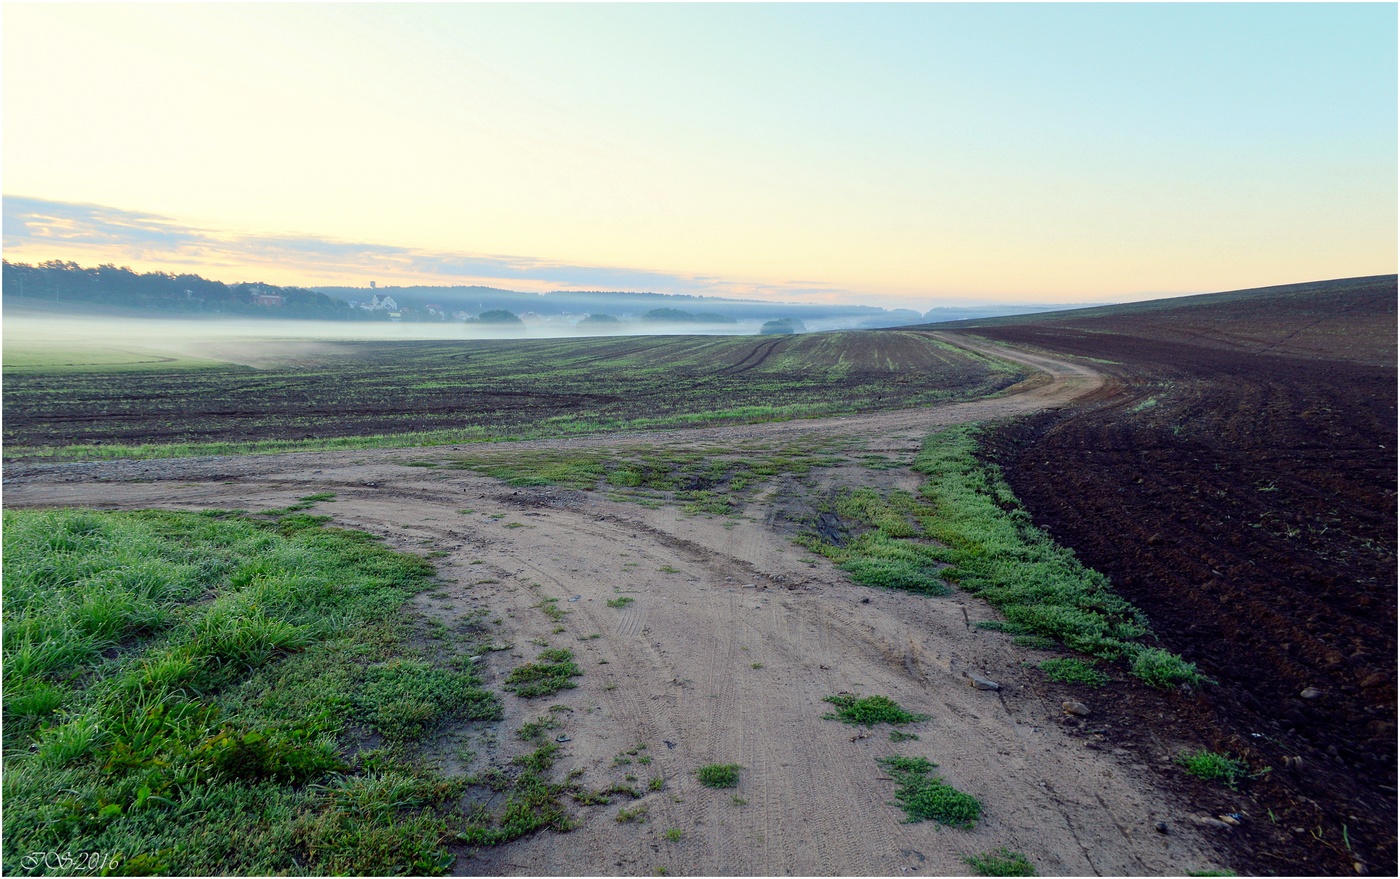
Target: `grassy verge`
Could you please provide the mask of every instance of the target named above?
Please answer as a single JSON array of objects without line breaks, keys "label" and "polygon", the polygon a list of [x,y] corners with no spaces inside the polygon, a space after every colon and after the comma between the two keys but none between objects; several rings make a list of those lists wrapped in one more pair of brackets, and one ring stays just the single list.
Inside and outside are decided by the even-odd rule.
[{"label": "grassy verge", "polygon": [[19,873],[26,854],[98,852],[114,872],[198,875],[262,875],[292,872],[379,874],[444,872],[454,861],[447,842],[477,834],[492,843],[537,826],[557,826],[557,791],[543,780],[550,754],[491,778],[511,794],[505,816],[468,813],[461,802],[477,779],[445,779],[423,761],[424,750],[449,723],[500,719],[500,698],[482,687],[471,658],[483,648],[477,621],[464,617],[451,639],[416,638],[421,622],[404,609],[410,595],[432,585],[432,567],[421,559],[388,551],[368,535],[323,527],[323,518],[295,512],[253,518],[234,513],[4,512],[4,870]]},{"label": "grassy verge", "polygon": [[1173,654],[1141,643],[1151,635],[1145,618],[1139,610],[1113,591],[1107,577],[1081,564],[1075,555],[1034,525],[996,469],[976,459],[977,426],[962,426],[941,432],[928,439],[913,468],[929,477],[920,490],[935,512],[924,521],[926,535],[944,546],[943,557],[951,566],[943,575],[1002,610],[1013,634],[1033,634],[1057,639],[1071,649],[1106,659],[1128,661],[1132,673],[1155,687],[1202,683],[1204,679],[1194,665]]},{"label": "grassy verge", "polygon": [[1075,555],[1036,527],[995,468],[977,460],[977,425],[950,428],[928,438],[912,466],[927,477],[916,496],[897,491],[883,497],[868,488],[838,494],[831,508],[842,527],[806,536],[799,541],[836,562],[859,583],[929,594],[945,592],[944,581],[953,582],[1001,610],[1006,619],[985,627],[1038,639],[1037,646],[1061,644],[1075,651],[1127,664],[1134,675],[1158,688],[1198,684],[1205,680],[1194,665],[1165,650],[1145,644],[1152,636],[1142,612],[1113,591],[1107,578],[1079,562]]}]

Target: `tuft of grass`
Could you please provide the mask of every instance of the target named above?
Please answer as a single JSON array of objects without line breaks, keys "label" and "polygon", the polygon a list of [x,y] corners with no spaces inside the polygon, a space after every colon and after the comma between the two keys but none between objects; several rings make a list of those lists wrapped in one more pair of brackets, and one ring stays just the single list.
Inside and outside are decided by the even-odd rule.
[{"label": "tuft of grass", "polygon": [[1131,664],[1132,673],[1150,685],[1162,689],[1169,689],[1182,685],[1196,685],[1211,680],[1199,672],[1195,663],[1188,662],[1179,656],[1159,648],[1144,648],[1135,651]]},{"label": "tuft of grass", "polygon": [[1227,755],[1202,749],[1177,755],[1173,761],[1181,766],[1189,773],[1203,780],[1222,783],[1231,789],[1236,789],[1240,779],[1248,776],[1248,765],[1243,761],[1231,758]]},{"label": "tuft of grass", "polygon": [[563,689],[571,689],[578,685],[570,679],[582,675],[582,671],[575,662],[571,651],[555,648],[542,651],[535,663],[528,663],[513,670],[504,681],[503,688],[523,698],[534,698],[554,694]]},{"label": "tuft of grass", "polygon": [[546,731],[558,728],[561,724],[556,717],[548,716],[541,716],[535,720],[523,724],[517,732],[518,737],[527,741],[535,740],[541,738]]},{"label": "tuft of grass", "polygon": [[559,607],[557,598],[543,598],[540,603],[533,606],[538,608],[548,617],[556,623],[561,621],[568,615],[569,611]]},{"label": "tuft of grass", "polygon": [[712,788],[732,788],[738,786],[740,775],[742,768],[739,764],[710,764],[697,769],[697,777],[702,785]]},{"label": "tuft of grass", "polygon": [[883,723],[898,725],[927,721],[929,716],[910,712],[888,697],[879,695],[860,698],[853,694],[843,693],[826,697],[822,700],[837,706],[837,712],[823,715],[823,719],[836,719],[849,724],[862,724],[868,726]]},{"label": "tuft of grass", "polygon": [[930,774],[937,765],[924,758],[890,756],[876,760],[900,785],[896,792],[896,802],[907,814],[906,824],[930,819],[952,826],[970,828],[980,819],[981,805],[977,799],[948,785],[941,777]]},{"label": "tuft of grass", "polygon": [[894,743],[911,740],[920,740],[917,734],[903,732],[899,730],[892,730],[889,735],[889,740]]},{"label": "tuft of grass", "polygon": [[1049,680],[1066,683],[1082,684],[1095,688],[1101,688],[1109,682],[1108,676],[1093,667],[1097,661],[1091,660],[1087,662],[1074,658],[1056,658],[1043,661],[1037,666],[1044,672]]},{"label": "tuft of grass", "polygon": [[606,603],[608,607],[617,608],[623,608],[634,602],[635,599],[629,596],[622,596],[614,599],[609,599]]},{"label": "tuft of grass", "polygon": [[678,828],[673,827],[666,830],[663,834],[663,838],[671,842],[678,842],[682,839],[683,835],[682,831]]},{"label": "tuft of grass", "polygon": [[645,823],[648,810],[648,806],[644,805],[639,805],[629,809],[620,809],[616,816],[617,823]]},{"label": "tuft of grass", "polygon": [[975,875],[993,877],[1028,877],[1038,875],[1035,867],[1024,854],[1010,850],[1004,847],[999,848],[976,855],[966,856],[962,860],[969,865]]}]

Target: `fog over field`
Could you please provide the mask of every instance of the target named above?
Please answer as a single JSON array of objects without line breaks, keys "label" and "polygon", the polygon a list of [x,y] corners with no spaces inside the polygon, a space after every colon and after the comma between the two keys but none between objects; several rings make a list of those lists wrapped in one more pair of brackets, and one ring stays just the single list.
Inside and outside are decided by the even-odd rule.
[{"label": "fog over field", "polygon": [[310,352],[318,342],[451,341],[637,335],[756,335],[762,322],[750,321],[720,326],[686,323],[627,322],[614,332],[588,331],[563,322],[527,322],[518,325],[498,326],[452,322],[358,322],[213,319],[153,319],[78,315],[62,316],[11,315],[5,317],[3,328],[6,369],[23,368],[26,360],[38,356],[51,366],[53,357],[61,355],[65,365],[78,366],[102,352],[109,353],[91,362],[111,365],[115,351],[164,352],[188,357],[257,365],[273,342],[280,357],[294,356],[300,346]]}]

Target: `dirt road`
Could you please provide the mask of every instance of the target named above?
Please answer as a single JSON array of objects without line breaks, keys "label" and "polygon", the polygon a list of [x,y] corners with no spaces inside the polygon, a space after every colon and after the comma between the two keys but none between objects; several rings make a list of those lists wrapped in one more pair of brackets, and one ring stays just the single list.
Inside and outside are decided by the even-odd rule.
[{"label": "dirt road", "polygon": [[[59,506],[266,509],[318,492],[335,492],[335,500],[317,506],[338,524],[382,535],[397,549],[434,553],[445,587],[414,599],[423,613],[450,623],[474,612],[499,623],[497,639],[515,646],[482,659],[492,685],[543,645],[573,649],[585,673],[576,689],[530,703],[509,695],[499,731],[456,729],[442,747],[446,770],[455,772],[462,747],[476,751],[473,770],[521,751],[513,731],[554,704],[564,705],[560,770],[582,769],[588,786],[665,784],[636,801],[573,809],[581,825],[568,835],[544,832],[496,850],[462,851],[455,868],[462,874],[590,875],[627,873],[801,875],[966,874],[962,857],[1002,846],[1026,853],[1044,875],[1180,874],[1220,864],[1209,839],[1152,786],[1150,766],[1170,757],[1168,750],[1094,750],[1064,730],[1093,723],[1064,716],[1056,686],[1022,668],[1027,655],[999,634],[973,628],[994,613],[966,594],[929,598],[856,586],[831,564],[793,544],[759,494],[739,520],[694,516],[558,489],[514,489],[467,471],[404,466],[452,459],[452,449],[440,448],[6,467],[4,502],[12,507]],[[1103,392],[1105,378],[1083,366],[996,348],[996,352],[1047,373],[999,398],[937,408],[844,418],[535,442],[511,446],[575,448],[651,443],[713,446],[748,438],[819,434],[858,437],[876,452],[910,452],[936,427],[1033,411]],[[971,831],[903,822],[891,782],[874,758],[895,753],[932,759],[948,782],[983,802],[983,820]],[[904,728],[919,738],[893,743],[885,726],[870,732],[823,718],[826,697],[844,691],[885,695],[932,719]],[[699,786],[696,767],[715,762],[743,765],[739,788],[721,791]],[[839,466],[825,478],[913,486],[914,473]],[[1000,692],[971,688],[968,672],[1000,682]],[[557,622],[538,607],[546,598],[569,612]],[[617,821],[619,810],[645,806],[641,820]],[[950,341],[991,351],[985,343],[939,334]]]}]

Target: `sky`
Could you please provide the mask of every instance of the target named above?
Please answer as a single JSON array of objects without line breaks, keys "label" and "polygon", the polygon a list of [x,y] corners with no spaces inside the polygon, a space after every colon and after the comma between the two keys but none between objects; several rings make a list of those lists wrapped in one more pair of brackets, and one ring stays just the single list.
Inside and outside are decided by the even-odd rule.
[{"label": "sky", "polygon": [[3,251],[14,263],[59,259],[290,285],[482,284],[523,290],[618,289],[918,308],[981,301],[1040,303],[1120,301],[1397,271],[1397,5],[1388,3],[1336,4],[82,4],[5,2],[3,9]]}]

